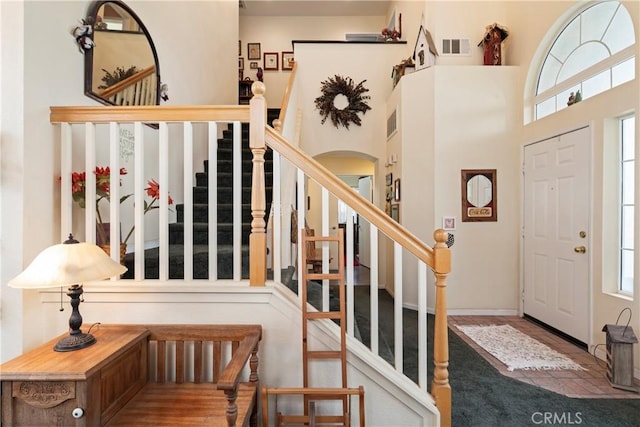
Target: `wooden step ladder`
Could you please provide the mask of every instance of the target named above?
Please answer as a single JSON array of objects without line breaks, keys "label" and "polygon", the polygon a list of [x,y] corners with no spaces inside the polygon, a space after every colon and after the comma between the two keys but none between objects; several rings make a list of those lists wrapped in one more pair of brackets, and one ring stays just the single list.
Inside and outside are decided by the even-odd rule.
[{"label": "wooden step ladder", "polygon": [[[343,230],[339,228],[337,236],[316,236],[301,232],[302,267],[304,266],[300,279],[300,285],[302,304],[302,346],[303,388],[263,388],[263,425],[268,426],[268,395],[276,395],[276,426],[351,426],[351,396],[358,395],[360,427],[364,427],[364,388],[347,388],[346,336],[346,326]],[[339,322],[340,330],[340,341],[338,350],[310,350],[308,330],[310,322],[323,320],[327,319]],[[325,280],[337,282],[339,293],[339,311],[331,311],[329,306],[318,311],[308,303],[308,287],[310,283]],[[310,362],[317,360],[340,360],[340,387],[333,388],[327,387],[318,388],[310,386]],[[336,245],[338,256],[338,272],[319,273],[315,267],[310,272],[307,266],[307,256],[316,252],[318,242],[322,245]],[[277,395],[302,395],[304,402],[304,415],[284,415],[277,410]],[[316,414],[318,401],[335,401],[342,406],[342,414],[334,415]]]}]

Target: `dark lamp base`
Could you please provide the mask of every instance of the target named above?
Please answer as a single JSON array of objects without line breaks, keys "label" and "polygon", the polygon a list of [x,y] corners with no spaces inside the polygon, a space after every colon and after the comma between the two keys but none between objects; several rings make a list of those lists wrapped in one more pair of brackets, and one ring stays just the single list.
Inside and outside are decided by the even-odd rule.
[{"label": "dark lamp base", "polygon": [[65,337],[58,341],[54,347],[54,351],[63,352],[78,350],[90,346],[96,342],[96,338],[92,335],[87,333],[80,333],[73,335],[69,335]]}]

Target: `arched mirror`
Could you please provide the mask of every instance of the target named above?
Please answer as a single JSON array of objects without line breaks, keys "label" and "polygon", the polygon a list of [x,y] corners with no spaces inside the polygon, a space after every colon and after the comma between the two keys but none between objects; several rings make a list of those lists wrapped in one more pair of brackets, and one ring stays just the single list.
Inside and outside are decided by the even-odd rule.
[{"label": "arched mirror", "polygon": [[137,15],[126,5],[119,1],[96,1],[90,5],[87,21],[93,25],[93,48],[85,51],[85,94],[90,97],[106,105],[158,105],[160,98],[160,73],[156,50],[148,31]]},{"label": "arched mirror", "polygon": [[462,222],[488,221],[497,221],[497,200],[496,177],[496,169],[489,170],[462,170],[461,184],[462,196]]}]

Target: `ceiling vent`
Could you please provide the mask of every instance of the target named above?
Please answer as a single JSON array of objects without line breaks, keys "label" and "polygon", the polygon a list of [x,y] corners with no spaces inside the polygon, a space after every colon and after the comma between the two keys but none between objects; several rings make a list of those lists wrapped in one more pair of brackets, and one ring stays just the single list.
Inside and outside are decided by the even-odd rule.
[{"label": "ceiling vent", "polygon": [[470,39],[442,39],[441,45],[440,56],[471,56],[470,47]]},{"label": "ceiling vent", "polygon": [[346,33],[345,36],[346,41],[372,42],[381,40],[381,35],[378,33]]}]

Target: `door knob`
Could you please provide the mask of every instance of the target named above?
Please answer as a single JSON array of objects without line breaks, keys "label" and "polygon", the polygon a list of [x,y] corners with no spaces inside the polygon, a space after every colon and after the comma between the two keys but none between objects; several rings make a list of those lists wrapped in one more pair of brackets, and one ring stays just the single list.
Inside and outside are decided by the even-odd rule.
[{"label": "door knob", "polygon": [[586,247],[584,246],[577,246],[573,248],[576,253],[585,253],[586,251]]}]

